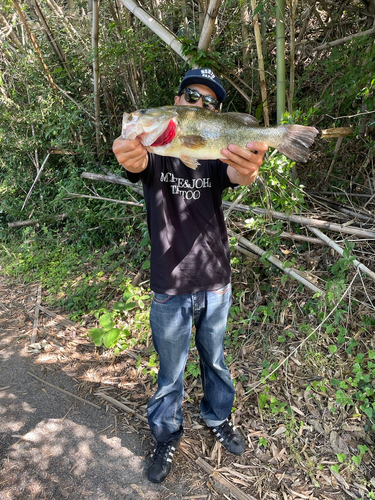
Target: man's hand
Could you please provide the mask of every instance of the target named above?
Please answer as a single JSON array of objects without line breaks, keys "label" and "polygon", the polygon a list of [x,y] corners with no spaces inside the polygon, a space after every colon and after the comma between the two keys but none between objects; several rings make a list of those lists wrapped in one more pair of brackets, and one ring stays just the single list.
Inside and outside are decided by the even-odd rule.
[{"label": "man's hand", "polygon": [[255,181],[258,175],[260,167],[263,161],[264,156],[268,148],[268,144],[257,142],[250,142],[245,149],[235,145],[230,144],[227,149],[222,149],[221,152],[226,158],[220,160],[228,165],[227,173],[229,178],[232,183],[236,183],[242,185],[248,185]]},{"label": "man's hand", "polygon": [[138,138],[131,140],[125,140],[120,136],[114,141],[112,149],[119,163],[128,171],[134,173],[139,173],[143,171],[147,167],[148,163],[148,153],[146,149],[140,142]]}]

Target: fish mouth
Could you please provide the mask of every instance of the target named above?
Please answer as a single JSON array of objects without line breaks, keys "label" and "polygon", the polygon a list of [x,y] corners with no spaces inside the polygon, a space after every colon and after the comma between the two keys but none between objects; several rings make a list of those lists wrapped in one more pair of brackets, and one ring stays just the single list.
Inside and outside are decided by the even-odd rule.
[{"label": "fish mouth", "polygon": [[176,131],[176,126],[173,120],[163,121],[157,121],[159,122],[152,121],[148,124],[146,120],[139,119],[138,114],[134,114],[124,113],[122,125],[122,137],[127,140],[133,140],[137,137],[145,147],[152,147],[164,145],[170,142],[174,138]]},{"label": "fish mouth", "polygon": [[176,123],[172,120],[170,120],[165,129],[159,137],[157,137],[155,141],[149,146],[153,147],[157,147],[164,146],[170,143],[174,138],[176,134],[176,130],[177,128]]}]

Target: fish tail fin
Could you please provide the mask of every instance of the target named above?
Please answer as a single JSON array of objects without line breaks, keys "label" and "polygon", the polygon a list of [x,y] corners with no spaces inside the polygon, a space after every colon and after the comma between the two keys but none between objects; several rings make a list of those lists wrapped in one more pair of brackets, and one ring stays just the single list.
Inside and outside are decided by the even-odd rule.
[{"label": "fish tail fin", "polygon": [[308,158],[309,154],[308,148],[313,144],[315,137],[318,133],[318,130],[314,127],[298,125],[292,124],[294,125],[285,125],[286,134],[282,143],[277,147],[278,151],[294,161],[306,162]]}]

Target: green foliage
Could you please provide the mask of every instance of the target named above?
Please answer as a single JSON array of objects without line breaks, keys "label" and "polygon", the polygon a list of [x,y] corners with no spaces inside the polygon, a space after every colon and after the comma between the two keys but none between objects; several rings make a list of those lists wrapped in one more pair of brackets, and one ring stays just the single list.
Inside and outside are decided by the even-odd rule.
[{"label": "green foliage", "polygon": [[148,315],[146,312],[146,305],[150,299],[150,294],[142,292],[140,288],[134,288],[131,284],[127,284],[123,294],[123,301],[114,303],[112,312],[105,308],[100,309],[94,313],[99,320],[100,327],[96,327],[89,330],[88,334],[95,345],[99,347],[104,344],[104,348],[112,348],[116,347],[115,354],[137,344],[145,343],[149,332]]}]

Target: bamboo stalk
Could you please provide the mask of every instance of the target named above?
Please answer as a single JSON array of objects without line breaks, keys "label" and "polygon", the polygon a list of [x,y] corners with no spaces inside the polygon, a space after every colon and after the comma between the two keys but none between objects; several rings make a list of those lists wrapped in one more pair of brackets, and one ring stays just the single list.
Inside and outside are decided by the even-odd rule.
[{"label": "bamboo stalk", "polygon": [[290,20],[290,48],[289,61],[290,67],[289,84],[289,88],[288,107],[289,113],[293,113],[293,104],[295,81],[295,42],[296,44],[295,35],[295,19],[298,0],[289,0]]},{"label": "bamboo stalk", "polygon": [[[259,74],[260,80],[261,93],[263,108],[263,113],[265,126],[269,126],[269,119],[268,106],[267,91],[265,77],[264,61],[263,56],[262,45],[259,24],[259,17],[256,13],[253,17],[254,32],[256,43],[257,52],[258,58]],[[251,0],[251,4],[253,12],[256,10],[257,4],[256,0]]]},{"label": "bamboo stalk", "polygon": [[38,45],[34,37],[23,13],[17,1],[18,0],[12,0],[23,24],[28,34],[36,52],[39,59],[46,74],[48,80],[53,90],[57,96],[57,91],[56,86],[46,64],[45,63]]},{"label": "bamboo stalk", "polygon": [[283,118],[285,110],[285,0],[276,0],[276,58],[277,62],[276,65],[277,79],[276,83],[277,91],[277,124],[280,124]]},{"label": "bamboo stalk", "polygon": [[329,49],[334,46],[340,45],[346,43],[346,42],[358,37],[363,36],[369,36],[375,33],[375,27],[365,31],[359,32],[355,34],[344,37],[344,38],[329,42],[326,43],[316,47],[312,49],[314,51],[312,52]]},{"label": "bamboo stalk", "polygon": [[101,144],[100,125],[101,118],[100,115],[100,84],[99,61],[99,54],[98,50],[99,38],[99,0],[93,0],[92,5],[92,48],[94,56],[93,59],[93,76],[94,94],[95,116],[95,124],[96,138],[97,154],[99,157]]},{"label": "bamboo stalk", "polygon": [[209,47],[214,26],[215,26],[216,18],[221,4],[221,0],[210,0],[205,17],[197,49],[198,51],[202,50],[206,52]]},{"label": "bamboo stalk", "polygon": [[148,13],[140,7],[132,0],[120,0],[123,5],[134,15],[157,35],[173,50],[183,59],[188,62],[190,61],[190,57],[182,55],[182,45],[172,33],[165,27],[155,19]]},{"label": "bamboo stalk", "polygon": [[[312,227],[308,227],[309,230],[313,232],[313,233],[324,241],[332,248],[342,256],[343,256],[344,251],[340,246],[318,229]],[[363,272],[375,281],[375,273],[368,268],[357,260],[356,258],[352,263],[354,267],[355,267]]]},{"label": "bamboo stalk", "polygon": [[57,56],[65,70],[70,80],[73,79],[68,67],[66,57],[64,52],[56,37],[54,36],[50,27],[47,22],[46,18],[40,6],[36,0],[30,0],[39,19],[45,30],[48,39],[50,43],[53,50]]}]

